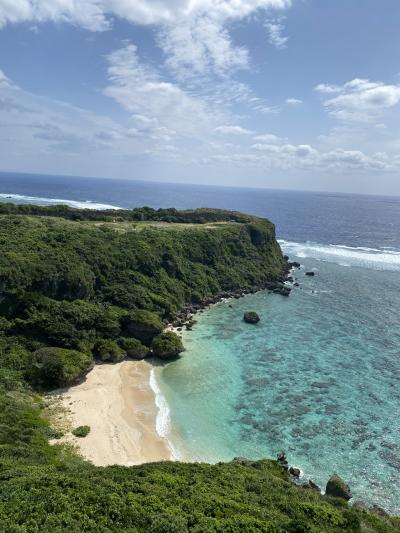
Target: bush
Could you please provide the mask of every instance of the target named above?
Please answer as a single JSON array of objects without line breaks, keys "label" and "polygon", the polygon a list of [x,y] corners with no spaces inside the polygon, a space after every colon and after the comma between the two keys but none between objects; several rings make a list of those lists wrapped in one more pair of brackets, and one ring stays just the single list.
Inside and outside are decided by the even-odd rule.
[{"label": "bush", "polygon": [[118,345],[115,341],[103,339],[96,342],[94,347],[93,352],[96,358],[102,361],[106,361],[117,362],[121,361],[125,358],[126,354]]},{"label": "bush", "polygon": [[86,437],[89,433],[91,429],[90,426],[86,425],[85,425],[75,428],[72,432],[72,434],[77,437],[82,438]]},{"label": "bush", "polygon": [[143,345],[138,339],[132,338],[120,338],[118,341],[119,346],[125,351],[127,356],[138,360],[146,358],[149,353],[149,348]]},{"label": "bush", "polygon": [[163,329],[163,324],[156,313],[145,310],[133,310],[123,319],[124,331],[127,336],[135,337],[141,341],[146,345],[150,345],[154,337],[161,333]]},{"label": "bush", "polygon": [[73,350],[51,347],[46,348],[42,348],[33,353],[30,370],[28,372],[28,377],[33,384],[42,389],[52,389],[71,385],[77,381],[89,370],[93,367],[94,362],[90,355]]},{"label": "bush", "polygon": [[179,336],[173,332],[164,332],[155,338],[152,343],[152,350],[154,354],[158,357],[162,359],[171,359],[177,357],[184,349],[182,342]]}]

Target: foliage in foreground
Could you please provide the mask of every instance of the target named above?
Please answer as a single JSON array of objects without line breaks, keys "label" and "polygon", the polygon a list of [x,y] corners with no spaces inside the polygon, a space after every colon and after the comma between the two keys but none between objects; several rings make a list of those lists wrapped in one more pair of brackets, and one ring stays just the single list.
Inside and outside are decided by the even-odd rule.
[{"label": "foliage in foreground", "polygon": [[95,468],[88,464],[44,467],[36,466],[11,470],[4,464],[1,469],[0,526],[2,531],[24,533],[85,531],[98,533],[112,531],[155,533],[215,532],[246,533],[264,532],[323,533],[371,531],[385,533],[399,531],[400,523],[397,519],[383,519],[350,507],[344,501],[323,497],[314,491],[297,487],[287,481],[286,476],[274,461],[260,461],[249,467],[231,463],[215,465],[171,463],[162,463],[129,468],[119,467]]}]

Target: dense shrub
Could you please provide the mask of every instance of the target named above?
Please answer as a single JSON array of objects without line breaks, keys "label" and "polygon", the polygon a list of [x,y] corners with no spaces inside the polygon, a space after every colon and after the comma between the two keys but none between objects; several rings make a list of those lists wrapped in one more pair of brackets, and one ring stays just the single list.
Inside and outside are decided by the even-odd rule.
[{"label": "dense shrub", "polygon": [[157,336],[153,341],[151,347],[154,354],[158,357],[162,359],[171,359],[176,357],[185,349],[180,338],[176,333],[172,332],[164,332]]},{"label": "dense shrub", "polygon": [[77,437],[82,438],[86,437],[89,433],[91,428],[87,425],[83,425],[76,428],[72,431],[72,434]]},{"label": "dense shrub", "polygon": [[36,386],[42,389],[49,389],[67,386],[73,384],[89,370],[93,365],[93,360],[88,354],[72,350],[50,347],[38,349],[32,356],[31,367],[28,372],[29,380]]},{"label": "dense shrub", "polygon": [[123,320],[124,331],[125,335],[135,337],[147,345],[149,346],[154,337],[162,332],[164,326],[157,314],[146,310],[134,310],[127,315]]},{"label": "dense shrub", "polygon": [[138,339],[132,338],[119,338],[118,341],[119,346],[125,351],[127,356],[136,359],[144,359],[149,353],[149,348],[141,343]]},{"label": "dense shrub", "polygon": [[118,362],[124,359],[127,353],[115,342],[111,340],[107,339],[103,339],[97,341],[94,346],[93,352],[95,357],[100,360],[103,361]]},{"label": "dense shrub", "polygon": [[231,463],[214,465],[179,463],[160,463],[127,468],[116,466],[99,469],[85,463],[12,468],[8,467],[2,469],[0,501],[0,531],[57,533],[77,531],[96,532],[179,533],[274,533],[339,533],[345,531],[351,533],[369,532],[395,533],[399,531],[400,520],[381,518],[356,509],[352,510],[346,503],[324,497],[315,491],[305,490],[290,483],[283,471],[272,461],[260,461],[249,467]]}]

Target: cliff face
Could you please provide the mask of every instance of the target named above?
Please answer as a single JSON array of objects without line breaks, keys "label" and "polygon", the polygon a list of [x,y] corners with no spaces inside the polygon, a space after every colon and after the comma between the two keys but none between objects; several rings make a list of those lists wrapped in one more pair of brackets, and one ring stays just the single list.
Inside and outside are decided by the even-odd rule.
[{"label": "cliff face", "polygon": [[0,258],[0,285],[4,311],[8,311],[16,299],[24,298],[30,293],[35,292],[56,301],[96,300],[126,308],[141,308],[159,312],[162,316],[197,297],[210,295],[219,290],[250,288],[264,281],[278,277],[283,268],[283,258],[275,238],[274,225],[261,219],[245,222],[219,222],[200,224],[185,223],[75,222],[55,218],[18,216],[0,216],[0,237],[2,244],[2,254]]},{"label": "cliff face", "polygon": [[[251,290],[279,277],[284,267],[283,257],[275,238],[274,226],[266,220],[243,217],[243,222],[231,221],[226,212],[203,210],[201,216],[206,223],[131,222],[73,221],[57,218],[20,215],[0,215],[0,239],[3,245],[0,260],[1,313],[7,333],[35,340],[45,346],[56,346],[87,351],[98,338],[117,339],[122,333],[127,314],[139,310],[153,312],[161,319],[169,318],[186,304],[199,301],[220,292],[240,289]],[[190,212],[190,216],[197,220],[196,212]],[[148,344],[153,340],[147,337],[144,342]]]}]

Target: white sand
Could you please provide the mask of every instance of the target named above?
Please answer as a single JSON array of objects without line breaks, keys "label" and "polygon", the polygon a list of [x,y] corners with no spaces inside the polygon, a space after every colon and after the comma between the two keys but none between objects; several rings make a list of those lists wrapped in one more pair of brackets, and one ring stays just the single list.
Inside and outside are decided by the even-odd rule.
[{"label": "white sand", "polygon": [[157,407],[154,393],[149,384],[151,365],[145,361],[126,361],[116,364],[97,364],[83,383],[61,392],[61,402],[64,409],[68,410],[68,416],[72,428],[88,424],[92,430],[85,438],[78,438],[69,433],[55,443],[67,442],[78,446],[82,456],[99,466],[118,464],[127,466],[171,459],[172,454],[167,441],[159,436],[156,430]]}]

